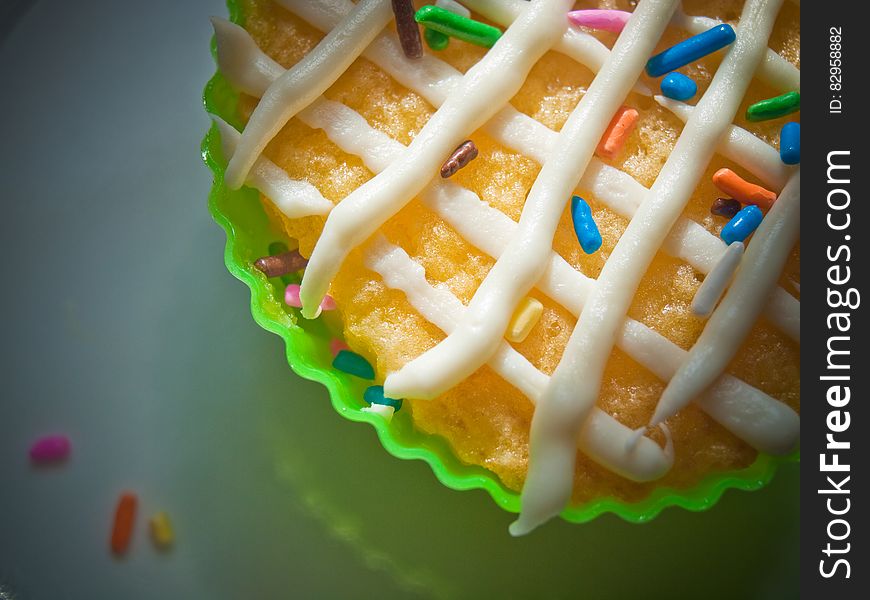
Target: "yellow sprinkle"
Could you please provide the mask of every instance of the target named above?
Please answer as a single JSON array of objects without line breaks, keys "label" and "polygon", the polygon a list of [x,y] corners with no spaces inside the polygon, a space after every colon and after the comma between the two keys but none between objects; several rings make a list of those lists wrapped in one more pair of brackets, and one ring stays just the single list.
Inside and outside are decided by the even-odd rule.
[{"label": "yellow sprinkle", "polygon": [[150,529],[152,538],[156,546],[162,549],[168,548],[174,542],[174,535],[171,523],[168,516],[165,512],[159,512],[150,519]]},{"label": "yellow sprinkle", "polygon": [[509,341],[517,343],[523,342],[540,319],[543,311],[543,306],[541,302],[534,298],[526,297],[518,306],[512,317],[510,324],[506,333],[506,337]]}]

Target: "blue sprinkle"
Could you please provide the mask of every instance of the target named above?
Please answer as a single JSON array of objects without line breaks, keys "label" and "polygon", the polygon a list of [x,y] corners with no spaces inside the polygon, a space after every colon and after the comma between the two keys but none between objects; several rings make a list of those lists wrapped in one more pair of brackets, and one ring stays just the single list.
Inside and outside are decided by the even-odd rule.
[{"label": "blue sprinkle", "polygon": [[647,74],[653,77],[658,77],[693,62],[734,42],[736,38],[736,34],[731,26],[727,24],[722,24],[689,38],[650,58],[646,66]]},{"label": "blue sprinkle", "polygon": [[697,92],[697,84],[690,78],[678,72],[671,72],[662,79],[660,86],[663,95],[674,100],[684,101],[693,97]]},{"label": "blue sprinkle", "polygon": [[364,400],[369,404],[379,404],[393,407],[394,411],[398,411],[402,408],[403,400],[401,399],[394,399],[385,396],[383,386],[378,385],[374,386],[371,386],[364,391]]},{"label": "blue sprinkle", "polygon": [[800,123],[794,122],[789,122],[782,127],[780,139],[780,153],[781,159],[785,164],[794,165],[800,163]]},{"label": "blue sprinkle", "polygon": [[348,350],[341,350],[335,357],[332,364],[334,368],[339,370],[364,379],[373,380],[375,375],[371,364],[364,358],[358,354]]},{"label": "blue sprinkle", "polygon": [[737,241],[742,242],[757,229],[763,218],[762,212],[756,205],[748,205],[741,210],[723,227],[720,236],[729,245]]},{"label": "blue sprinkle", "polygon": [[586,254],[591,254],[597,251],[602,245],[602,238],[592,215],[591,209],[587,202],[578,196],[572,196],[571,211],[574,229],[581,247]]}]

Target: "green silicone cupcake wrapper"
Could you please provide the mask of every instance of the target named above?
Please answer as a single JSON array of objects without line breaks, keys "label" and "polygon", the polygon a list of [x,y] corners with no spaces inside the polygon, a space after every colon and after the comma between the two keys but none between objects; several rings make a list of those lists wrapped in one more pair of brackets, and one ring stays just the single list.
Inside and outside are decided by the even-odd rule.
[{"label": "green silicone cupcake wrapper", "polygon": [[[368,423],[374,428],[383,447],[391,454],[402,459],[417,459],[425,461],[444,485],[456,490],[483,489],[505,510],[518,513],[520,506],[519,494],[505,487],[495,474],[481,467],[460,462],[444,438],[416,430],[408,411],[399,411],[388,424],[378,415],[360,411],[367,405],[363,400],[364,391],[370,383],[333,369],[329,342],[335,335],[323,318],[309,321],[299,317],[296,310],[287,308],[283,301],[283,285],[280,279],[268,279],[252,265],[256,259],[267,254],[270,243],[280,240],[280,235],[272,227],[260,203],[258,192],[247,187],[234,192],[225,187],[223,179],[226,162],[222,155],[216,126],[211,126],[202,143],[203,159],[215,176],[209,199],[209,209],[216,222],[225,230],[227,237],[224,259],[228,270],[251,289],[251,314],[261,327],[284,338],[288,364],[299,376],[322,383],[328,389],[333,407],[342,416],[352,421]],[[727,489],[757,490],[769,482],[781,462],[799,460],[799,451],[788,457],[761,455],[748,468],[710,475],[692,489],[659,488],[639,502],[630,503],[614,498],[605,498],[565,509],[561,515],[567,521],[578,523],[585,522],[610,511],[628,521],[638,523],[649,521],[667,506],[679,506],[692,511],[700,511],[712,507]],[[217,72],[204,89],[204,103],[207,111],[222,118],[235,127],[241,128],[242,123],[237,111],[238,95]],[[229,0],[228,5],[232,21],[242,24],[243,15],[237,0]]]}]

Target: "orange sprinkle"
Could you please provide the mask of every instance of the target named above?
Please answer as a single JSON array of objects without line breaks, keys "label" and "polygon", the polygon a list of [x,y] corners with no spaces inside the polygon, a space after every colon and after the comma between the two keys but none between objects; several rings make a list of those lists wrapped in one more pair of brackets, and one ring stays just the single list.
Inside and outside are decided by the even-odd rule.
[{"label": "orange sprinkle", "polygon": [[131,539],[138,499],[136,495],[128,492],[121,495],[117,505],[111,537],[111,550],[117,555],[125,554]]},{"label": "orange sprinkle", "polygon": [[613,159],[621,150],[624,145],[626,140],[637,122],[639,115],[638,111],[629,107],[623,106],[617,112],[611,121],[598,146],[596,152],[601,156],[609,160]]},{"label": "orange sprinkle", "polygon": [[723,168],[715,172],[712,178],[713,183],[725,194],[732,197],[742,203],[755,205],[764,210],[768,210],[776,200],[777,196],[774,192],[755,184],[749,183],[738,175],[729,169]]}]

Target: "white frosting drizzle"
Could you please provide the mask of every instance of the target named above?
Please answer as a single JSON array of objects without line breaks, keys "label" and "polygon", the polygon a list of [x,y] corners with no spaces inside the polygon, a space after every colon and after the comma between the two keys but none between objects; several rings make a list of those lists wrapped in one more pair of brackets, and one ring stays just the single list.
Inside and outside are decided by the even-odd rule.
[{"label": "white frosting drizzle", "polygon": [[692,312],[699,316],[706,317],[712,312],[725,290],[739,265],[744,253],[744,244],[740,242],[735,242],[729,245],[725,253],[703,281],[694,295],[691,305]]},{"label": "white frosting drizzle", "polygon": [[651,189],[647,199],[639,208],[602,269],[597,285],[586,304],[532,422],[529,469],[522,495],[522,511],[518,520],[511,525],[512,534],[521,536],[559,513],[570,498],[574,469],[573,439],[598,397],[603,370],[615,341],[616,334],[642,277],[671,227],[675,223],[713,155],[717,142],[730,125],[750,82],[748,75],[757,70],[782,0],[747,0],[734,43],[725,56],[707,91],[701,99]]},{"label": "white frosting drizzle", "polygon": [[[596,409],[578,435],[577,447],[595,461],[618,474],[635,481],[649,481],[662,476],[670,467],[673,461],[673,450],[670,439],[664,451],[651,440],[643,437],[634,452],[626,453],[623,446],[634,432],[603,411]],[[448,290],[434,287],[426,281],[423,267],[411,259],[404,250],[387,242],[385,238],[381,237],[368,249],[366,265],[380,274],[388,287],[403,291],[411,305],[425,318],[447,333],[455,329],[466,307]],[[503,341],[488,363],[493,370],[525,394],[535,404],[550,379],[507,343]]]},{"label": "white frosting drizzle", "polygon": [[[800,90],[800,70],[771,49],[766,49],[765,57],[756,74],[760,80],[782,91]],[[525,0],[465,0],[464,4],[476,12],[502,26],[508,26],[526,4]],[[571,57],[573,52],[582,49],[590,58],[595,56],[600,60],[599,69],[606,57],[607,50],[594,36],[572,27],[563,39],[554,49]],[[701,33],[722,22],[706,17],[685,15],[678,7],[671,24],[695,35]]]},{"label": "white frosting drizzle", "polygon": [[[592,35],[571,26],[552,49],[588,67],[593,73],[598,73],[604,65],[610,53],[610,49]],[[506,27],[512,24],[527,5],[526,0],[468,0],[464,3],[474,11],[499,25]],[[647,96],[651,95],[651,91],[644,83],[637,81],[633,87],[633,91]]]},{"label": "white frosting drizzle", "polygon": [[238,189],[243,183],[249,170],[268,143],[292,117],[320,96],[340,77],[392,18],[392,11],[389,0],[359,0],[351,12],[297,63],[283,74],[269,87],[254,111],[245,128],[236,153],[226,169],[225,182],[230,189]]},{"label": "white frosting drizzle", "polygon": [[[724,375],[698,403],[727,428],[759,450],[777,454],[790,448],[799,421],[796,414],[781,403],[729,375]],[[476,247],[497,258],[515,234],[518,225],[504,214],[480,201],[475,194],[451,182],[425,190],[422,200]],[[361,156],[368,168],[375,172],[381,171],[402,152],[401,144],[373,128],[356,112],[338,103],[320,100],[298,115],[310,127],[320,128],[345,151]],[[284,69],[259,50],[245,29],[222,20],[215,20],[220,69],[232,85],[254,96],[259,96]],[[663,380],[668,381],[688,353],[641,323],[627,318],[616,342],[620,348]],[[580,183],[597,197],[610,196],[612,207],[629,217],[649,191],[627,175],[594,159]],[[549,265],[537,285],[541,290],[577,316],[595,281],[574,269],[557,254],[552,253]],[[722,242],[695,223],[684,219],[686,227],[675,226],[668,240],[676,240],[700,271],[707,272],[721,253]],[[554,132],[534,121],[535,127],[530,128],[529,136],[556,136]],[[313,190],[323,203],[329,202]]]},{"label": "white frosting drizzle", "polygon": [[[522,86],[530,69],[567,28],[565,14],[572,0],[539,0],[530,5],[481,60],[468,70],[452,94],[430,118],[398,160],[344,198],[330,214],[311,256],[302,281],[300,292],[303,317],[313,318],[331,282],[350,250],[362,243],[427,185],[428,181],[436,175],[444,159],[473,131],[490,119]],[[391,396],[395,392],[385,386],[386,393]]]},{"label": "white frosting drizzle", "polygon": [[[552,239],[567,200],[575,188],[611,118],[637,78],[676,7],[676,0],[647,0],[638,7],[616,43],[606,63],[563,126],[525,202],[515,240],[495,263],[470,302],[461,324],[440,343],[386,378],[384,386],[388,394],[398,397],[431,398],[454,386],[476,370],[495,352],[518,302],[531,289],[544,267],[552,245]],[[521,21],[521,16],[508,31]],[[564,13],[559,17],[567,22]]]},{"label": "white frosting drizzle", "polygon": [[[761,451],[784,453],[793,447],[800,421],[792,409],[725,373],[696,402],[718,421]],[[425,190],[421,199],[472,243],[496,258],[510,250],[510,242],[520,228],[510,218],[480,201],[475,194],[452,183],[436,183]],[[670,442],[665,451],[644,437],[634,454],[626,450],[635,433],[594,407],[580,429],[580,447],[599,462],[628,477],[643,480],[665,472],[673,458]],[[370,128],[358,114],[336,103],[316,99],[297,116],[309,126],[322,128],[342,149],[360,154],[374,172],[382,171],[406,151],[399,143]],[[438,107],[460,83],[461,74],[447,64],[428,56],[413,62],[406,60],[392,33],[384,32],[363,52],[366,57]],[[240,90],[259,96],[286,70],[263,54],[245,31],[227,22],[215,20],[220,68]],[[333,205],[307,182],[292,181],[277,165],[260,156],[245,181],[271,198],[288,215],[323,214]],[[665,381],[690,362],[691,355],[641,323],[625,318],[615,335],[614,343]],[[413,305],[434,323],[440,308],[455,309],[449,328],[439,325],[447,334],[468,311],[453,295],[428,285],[423,272],[402,250],[391,246],[389,253],[395,263],[383,276],[404,291]],[[558,134],[508,106],[487,122],[486,129],[499,141],[542,162]],[[541,263],[547,266],[537,286],[577,316],[587,298],[599,296],[601,285],[579,273],[551,250]],[[629,217],[651,192],[628,176],[593,159],[582,183],[616,211]],[[724,252],[724,245],[696,223],[680,218],[665,241],[665,249],[706,273]],[[766,162],[756,168],[770,178],[781,177],[782,167],[769,161],[772,149],[744,130],[732,127],[718,150],[736,162]],[[534,401],[552,390],[547,377],[502,341],[492,359],[497,362],[504,357],[503,346],[508,349],[504,376]],[[294,0],[277,0],[322,30],[331,29],[355,7],[347,0],[321,0],[299,3]],[[593,62],[605,59],[593,37],[574,31],[564,34],[556,49],[575,46],[565,54]],[[787,332],[799,329],[799,302],[778,287],[768,302],[788,314],[780,326]],[[778,222],[794,233],[792,241],[783,251],[783,242],[772,233],[767,252],[783,262],[797,236],[797,209],[782,209]],[[219,120],[225,156],[232,157],[240,134]],[[782,266],[754,274],[771,290]],[[733,294],[739,300],[741,294],[734,292],[743,270],[708,324],[705,334]],[[549,470],[556,476],[566,465],[557,451]],[[713,24],[677,14],[690,26],[708,28]],[[668,107],[686,122],[693,107]],[[369,260],[380,261],[384,243],[368,251]],[[518,10],[526,3],[504,0],[508,12]],[[500,8],[490,0],[467,0],[466,4],[489,4],[492,11]],[[792,75],[780,65],[774,65],[783,81]],[[511,530],[516,534],[526,531],[522,518]],[[785,60],[767,50],[767,63]],[[766,184],[779,188],[744,164]],[[582,34],[577,44],[569,39],[576,33]],[[756,75],[769,77],[763,65]],[[710,384],[725,367],[713,371]],[[502,16],[508,24],[517,15]],[[230,45],[241,51],[223,52]],[[583,446],[585,438],[592,440],[588,449]],[[747,329],[759,314],[748,319]],[[763,298],[755,304],[760,312]]]},{"label": "white frosting drizzle", "polygon": [[[795,168],[782,162],[778,151],[747,130],[735,125],[731,125],[717,147],[717,152],[736,163],[757,177],[762,183],[778,192],[784,187]],[[690,117],[696,107],[657,94],[654,98],[657,103],[671,112],[685,123]]]},{"label": "white frosting drizzle", "polygon": [[[794,65],[771,49],[766,48],[762,62],[755,74],[757,78],[767,84],[784,92],[800,90],[800,70]],[[687,15],[679,10],[674,17],[674,25],[681,28],[694,35],[701,33],[723,22],[708,17]]]},{"label": "white frosting drizzle", "polygon": [[[406,58],[394,35],[383,33],[363,54],[407,87],[420,94],[435,106],[440,106],[462,77],[462,73],[427,53],[422,59],[411,61]],[[226,21],[215,19],[219,62],[222,72],[241,90],[258,97],[285,70],[261,51],[244,29]],[[508,105],[484,126],[484,130],[506,146],[522,153],[540,164],[544,162],[547,150],[554,144],[558,133]],[[593,158],[580,185],[593,191],[596,198],[624,217],[631,218],[649,190],[629,176]],[[680,218],[662,247],[666,252],[687,262],[702,273],[708,273],[724,251],[724,243],[701,226],[687,219]],[[766,184],[781,189],[776,183],[783,167],[777,152],[744,130],[738,128],[730,130],[730,137],[720,142],[719,151],[757,175]],[[767,319],[793,339],[799,340],[799,302],[785,291],[778,289],[766,309]],[[296,9],[317,28],[327,28],[350,9],[345,0],[321,0],[302,4]],[[691,107],[678,103],[665,105],[679,117],[687,119]],[[731,140],[735,136],[740,140],[735,148]],[[776,168],[771,162],[771,152],[774,161],[782,166]],[[761,149],[753,140],[765,147],[767,151]]]},{"label": "white frosting drizzle", "polygon": [[724,299],[708,321],[700,337],[690,351],[689,356],[671,380],[662,394],[651,422],[655,424],[671,417],[707,387],[727,366],[749,333],[786,262],[791,249],[798,239],[800,223],[800,170],[794,174],[760,225],[746,251],[746,259]]},{"label": "white frosting drizzle", "polygon": [[[283,169],[264,157],[259,157],[248,174],[245,183],[257,189],[273,201],[278,208],[289,218],[297,218],[313,215],[326,215],[333,208],[333,204],[322,196],[318,190],[308,182],[292,180]],[[241,134],[219,117],[213,116],[221,135],[222,150],[225,157],[229,160],[236,151]]]},{"label": "white frosting drizzle", "polygon": [[435,5],[446,10],[467,18],[471,17],[471,12],[464,6],[454,0],[436,0]]}]

